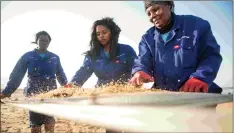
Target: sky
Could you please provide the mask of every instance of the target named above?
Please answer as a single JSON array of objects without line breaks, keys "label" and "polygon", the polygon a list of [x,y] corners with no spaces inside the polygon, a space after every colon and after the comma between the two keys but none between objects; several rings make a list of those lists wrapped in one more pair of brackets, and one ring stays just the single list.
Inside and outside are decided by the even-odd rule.
[{"label": "sky", "polygon": [[[30,42],[34,41],[34,36],[38,31],[45,30],[51,35],[52,39],[49,47],[49,51],[56,53],[60,58],[64,70],[67,76],[69,81],[82,64],[84,57],[82,53],[89,49],[89,44],[92,22],[105,16],[113,17],[115,21],[122,29],[119,41],[121,43],[131,45],[138,54],[138,44],[142,35],[151,25],[144,11],[144,6],[142,1],[71,1],[67,2],[63,1],[26,1],[2,2],[1,7],[1,87],[5,86],[12,71],[18,59],[26,52],[36,48],[36,44],[31,44]],[[223,61],[221,65],[220,70],[215,81],[219,85],[223,87],[233,87],[233,43],[232,41],[233,5],[232,1],[175,1],[175,14],[189,14],[198,16],[210,22],[213,33],[218,43],[221,47],[221,53],[223,57]],[[92,88],[96,83],[97,79],[94,73],[89,80],[85,83],[83,87],[88,88]],[[20,88],[26,87],[27,78],[27,74],[26,74],[20,86]]]}]

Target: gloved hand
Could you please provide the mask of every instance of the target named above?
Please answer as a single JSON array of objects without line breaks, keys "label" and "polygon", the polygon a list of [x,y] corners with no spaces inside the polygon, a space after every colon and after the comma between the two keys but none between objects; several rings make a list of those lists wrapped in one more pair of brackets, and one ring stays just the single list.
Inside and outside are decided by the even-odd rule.
[{"label": "gloved hand", "polygon": [[207,93],[208,91],[208,84],[196,78],[193,77],[191,78],[184,84],[185,85],[181,87],[180,91],[189,92],[202,92]]},{"label": "gloved hand", "polygon": [[139,86],[143,84],[144,83],[150,82],[154,82],[154,78],[152,77],[148,74],[142,71],[139,71],[134,74],[134,75],[129,81],[130,84],[135,86]]}]

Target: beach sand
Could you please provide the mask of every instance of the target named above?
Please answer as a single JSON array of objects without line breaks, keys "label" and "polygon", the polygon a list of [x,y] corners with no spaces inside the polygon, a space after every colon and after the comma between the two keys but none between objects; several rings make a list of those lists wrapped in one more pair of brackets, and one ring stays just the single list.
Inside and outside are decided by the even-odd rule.
[{"label": "beach sand", "polygon": [[[20,108],[15,107],[7,104],[1,104],[1,133],[6,132],[24,132],[22,133],[30,132],[28,116],[28,110],[27,110]],[[97,127],[82,123],[68,120],[57,118],[56,119],[55,132],[64,133],[82,133],[87,132],[85,133],[96,132],[105,132],[105,128]],[[6,103],[9,101],[23,100],[24,98],[23,94],[23,90],[19,89],[14,92],[9,100],[8,98],[1,100]],[[42,127],[42,131],[44,132],[44,130]]]}]

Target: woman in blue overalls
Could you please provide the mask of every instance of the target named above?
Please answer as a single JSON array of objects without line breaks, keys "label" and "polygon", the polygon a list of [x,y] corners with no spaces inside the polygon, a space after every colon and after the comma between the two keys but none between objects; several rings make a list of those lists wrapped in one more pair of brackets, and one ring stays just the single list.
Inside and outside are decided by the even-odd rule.
[{"label": "woman in blue overalls", "polygon": [[174,1],[148,1],[144,1],[146,13],[148,16],[150,21],[154,26],[149,29],[142,37],[142,39],[139,45],[139,58],[135,62],[132,72],[133,76],[130,81],[131,84],[136,85],[140,85],[144,82],[148,82],[149,81],[154,82],[154,87],[172,91],[177,91],[181,90],[185,92],[198,92],[221,93],[223,89],[213,82],[216,77],[222,61],[222,58],[220,54],[220,47],[217,43],[215,38],[212,33],[211,27],[208,21],[192,15],[176,15],[174,12]]},{"label": "woman in blue overalls", "polygon": [[[84,83],[92,74],[94,72],[98,79],[96,87],[110,83],[110,82],[127,83],[131,75],[131,71],[136,54],[132,47],[128,45],[123,44],[119,44],[118,41],[119,35],[121,30],[112,19],[107,17],[100,20],[95,21],[93,25],[91,36],[90,46],[90,50],[86,54],[83,64],[72,79],[70,85],[72,84],[81,87]],[[105,132],[112,132],[114,131],[108,130]]]},{"label": "woman in blue overalls", "polygon": [[[67,78],[64,72],[60,62],[59,56],[53,53],[48,51],[47,49],[51,41],[50,35],[45,31],[41,31],[36,34],[35,41],[34,43],[38,45],[38,48],[35,49],[24,54],[18,61],[11,74],[8,82],[6,88],[2,91],[1,95],[1,99],[6,97],[10,97],[13,92],[19,87],[26,72],[28,69],[28,81],[27,86],[24,91],[25,96],[28,97],[44,92],[48,92],[49,91],[57,88],[56,82],[56,78],[62,86],[67,84]],[[30,123],[31,131],[33,133],[41,132],[41,126],[43,123],[45,127],[45,131],[50,132],[54,132],[55,121],[53,117],[48,116],[29,111],[29,119]]]},{"label": "woman in blue overalls", "polygon": [[81,87],[84,83],[92,74],[94,72],[98,79],[96,86],[105,85],[113,81],[113,82],[118,81],[122,83],[126,82],[130,79],[131,71],[136,54],[132,47],[128,45],[123,44],[119,44],[118,41],[119,35],[121,30],[112,19],[107,17],[100,20],[95,21],[93,25],[91,36],[90,46],[90,50],[86,54],[83,64],[72,79],[70,83],[71,84]]}]

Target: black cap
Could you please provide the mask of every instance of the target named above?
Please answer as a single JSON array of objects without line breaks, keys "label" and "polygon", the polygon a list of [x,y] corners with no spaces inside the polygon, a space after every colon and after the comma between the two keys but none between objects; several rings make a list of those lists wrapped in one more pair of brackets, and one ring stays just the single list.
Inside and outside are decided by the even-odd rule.
[{"label": "black cap", "polygon": [[162,4],[169,5],[171,9],[172,13],[174,10],[174,2],[173,1],[169,1],[155,0],[146,0],[142,1],[144,2],[145,11],[146,10],[151,6],[155,4]]}]

